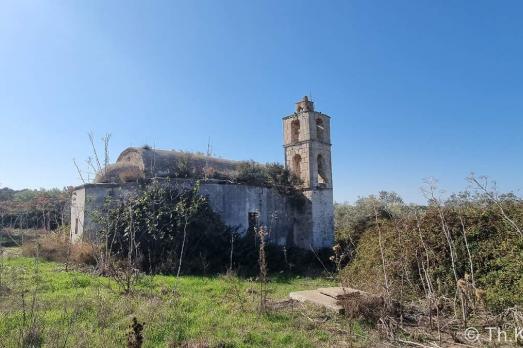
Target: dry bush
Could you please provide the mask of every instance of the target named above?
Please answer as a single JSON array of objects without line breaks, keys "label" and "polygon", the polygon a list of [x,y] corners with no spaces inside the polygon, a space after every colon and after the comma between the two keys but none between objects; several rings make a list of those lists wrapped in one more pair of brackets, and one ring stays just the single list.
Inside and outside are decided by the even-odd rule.
[{"label": "dry bush", "polygon": [[83,242],[79,242],[74,244],[70,243],[69,238],[62,233],[48,233],[33,241],[26,242],[22,246],[22,255],[29,257],[40,257],[46,260],[58,262],[72,262],[78,264],[85,264],[92,265],[96,263],[95,254],[97,250],[93,244]]},{"label": "dry bush", "polygon": [[96,254],[98,251],[95,245],[91,243],[79,242],[71,245],[70,250],[69,260],[76,264],[96,265]]},{"label": "dry bush", "polygon": [[344,313],[348,318],[368,321],[372,323],[376,323],[381,318],[388,314],[389,311],[386,305],[383,297],[367,294],[360,292],[351,292],[341,296],[338,302],[344,309]]},{"label": "dry bush", "polygon": [[136,181],[144,178],[144,172],[140,168],[140,167],[134,164],[124,163],[116,163],[109,165],[102,171],[97,174],[95,180],[96,183],[120,183]]},{"label": "dry bush", "polygon": [[26,243],[22,246],[22,255],[30,257],[41,257],[46,260],[61,262],[65,262],[67,260],[68,250],[68,241],[63,235],[56,233],[49,233],[37,239],[37,240]]}]

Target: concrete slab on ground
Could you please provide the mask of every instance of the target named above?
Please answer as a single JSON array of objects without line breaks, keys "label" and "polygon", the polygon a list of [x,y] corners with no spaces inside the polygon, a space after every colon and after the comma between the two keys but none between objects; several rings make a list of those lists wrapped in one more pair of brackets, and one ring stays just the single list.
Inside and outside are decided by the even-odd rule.
[{"label": "concrete slab on ground", "polygon": [[288,296],[292,299],[301,302],[309,303],[320,306],[324,307],[337,313],[343,313],[343,307],[337,304],[337,299],[333,297],[324,294],[317,290],[308,290],[304,291],[291,292]]}]

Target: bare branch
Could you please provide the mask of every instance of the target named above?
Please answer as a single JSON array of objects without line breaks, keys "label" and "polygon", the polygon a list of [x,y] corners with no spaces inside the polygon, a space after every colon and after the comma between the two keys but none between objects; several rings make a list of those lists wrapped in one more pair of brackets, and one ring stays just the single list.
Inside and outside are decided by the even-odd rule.
[{"label": "bare branch", "polygon": [[108,132],[102,139],[104,146],[104,167],[103,169],[105,174],[110,161],[109,150],[109,143],[111,136],[110,132],[109,134]]},{"label": "bare branch", "polygon": [[78,165],[75,159],[73,157],[73,162],[76,168],[80,178],[83,184],[86,184],[86,182]]},{"label": "bare branch", "polygon": [[484,181],[482,184],[472,173],[467,179],[468,181],[476,186],[476,188],[483,192],[489,199],[493,201],[500,211],[502,216],[516,231],[523,238],[523,231],[519,227],[506,213],[497,194],[496,190],[490,191],[488,188],[488,177],[483,177]]},{"label": "bare branch", "polygon": [[102,169],[100,161],[96,148],[94,138],[94,134],[93,132],[89,132],[88,135],[92,149],[95,159],[98,168],[99,169],[94,171],[101,171]]}]

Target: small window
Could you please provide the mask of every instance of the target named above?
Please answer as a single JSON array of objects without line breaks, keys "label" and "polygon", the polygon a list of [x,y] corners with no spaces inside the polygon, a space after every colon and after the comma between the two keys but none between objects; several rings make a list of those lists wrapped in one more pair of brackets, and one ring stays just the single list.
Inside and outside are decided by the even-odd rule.
[{"label": "small window", "polygon": [[74,233],[75,235],[78,234],[78,228],[79,220],[77,217],[75,220],[75,224]]},{"label": "small window", "polygon": [[295,154],[292,160],[292,170],[297,177],[301,178],[301,161],[302,159],[300,155],[299,154]]}]

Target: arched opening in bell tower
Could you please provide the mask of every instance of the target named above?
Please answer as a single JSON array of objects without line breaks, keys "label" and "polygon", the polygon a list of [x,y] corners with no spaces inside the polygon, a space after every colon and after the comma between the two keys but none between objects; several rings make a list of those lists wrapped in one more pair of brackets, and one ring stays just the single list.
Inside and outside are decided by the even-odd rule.
[{"label": "arched opening in bell tower", "polygon": [[300,133],[300,122],[298,119],[291,121],[291,142],[294,143],[298,142],[299,141]]},{"label": "arched opening in bell tower", "polygon": [[326,171],[326,166],[324,158],[320,153],[317,157],[317,161],[318,177],[317,176],[318,181],[318,185],[322,185],[323,186],[327,184],[328,182]]},{"label": "arched opening in bell tower", "polygon": [[317,118],[316,121],[316,135],[318,140],[322,141],[326,140],[324,139],[325,135],[325,129],[323,121],[321,118]]},{"label": "arched opening in bell tower", "polygon": [[301,178],[301,163],[302,159],[300,155],[298,154],[297,154],[293,156],[292,163],[292,170],[297,177]]}]

